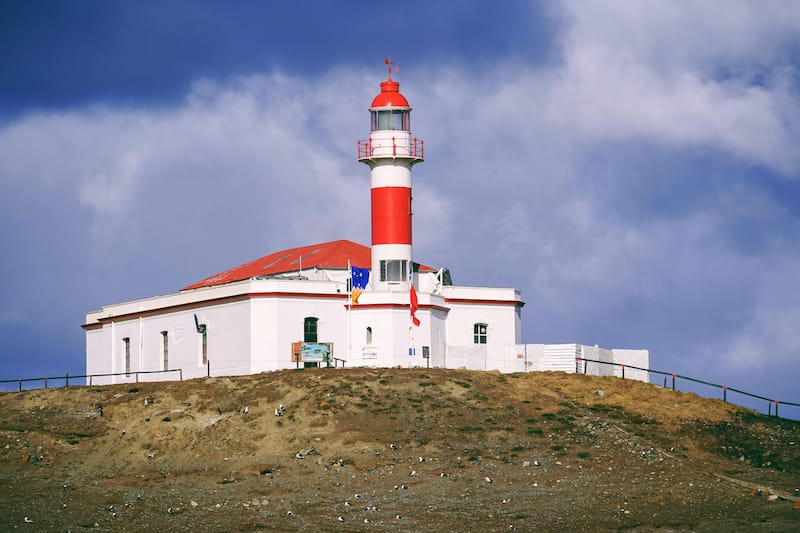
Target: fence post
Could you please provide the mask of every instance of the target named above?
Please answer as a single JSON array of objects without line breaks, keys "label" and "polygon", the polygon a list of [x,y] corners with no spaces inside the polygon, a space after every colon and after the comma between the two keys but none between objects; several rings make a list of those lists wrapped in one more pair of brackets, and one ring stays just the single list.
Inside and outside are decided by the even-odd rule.
[{"label": "fence post", "polygon": [[775,416],[778,417],[778,408],[779,402],[778,400],[774,400],[775,406]]},{"label": "fence post", "polygon": [[65,377],[65,387],[68,387],[69,385],[69,374],[67,370]]},{"label": "fence post", "polygon": [[727,391],[728,387],[726,386],[722,386],[723,392],[723,401],[727,403]]},{"label": "fence post", "polygon": [[674,373],[671,374],[672,378],[672,389],[674,392],[675,388],[676,374]]},{"label": "fence post", "polygon": [[93,376],[91,375],[87,376],[89,377],[89,384],[90,388],[92,386],[92,382]]},{"label": "fence post", "polygon": [[207,361],[207,377],[210,377],[210,367],[211,361],[209,358]]},{"label": "fence post", "polygon": [[49,378],[45,377],[42,379],[44,380],[45,388],[46,390],[48,387],[48,379]]},{"label": "fence post", "polygon": [[19,391],[22,391],[22,384],[23,380],[21,379],[19,379],[18,382],[19,387]]},{"label": "fence post", "polygon": [[180,381],[182,381],[182,369],[178,369],[180,378]]},{"label": "fence post", "polygon": [[625,379],[625,364],[621,364],[622,372],[622,379]]},{"label": "fence post", "polygon": [[135,373],[135,382],[138,383],[139,383],[139,373],[137,370]]}]

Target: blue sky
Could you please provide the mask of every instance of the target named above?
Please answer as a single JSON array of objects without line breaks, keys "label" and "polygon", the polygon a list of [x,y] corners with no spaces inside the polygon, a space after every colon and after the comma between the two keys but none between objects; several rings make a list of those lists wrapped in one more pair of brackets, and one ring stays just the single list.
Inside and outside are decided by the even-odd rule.
[{"label": "blue sky", "polygon": [[415,167],[415,259],[450,269],[457,284],[513,286],[524,291],[523,338],[528,343],[576,342],[610,347],[651,349],[652,366],[791,401],[800,401],[800,277],[800,5],[794,2],[705,2],[692,4],[653,0],[577,2],[390,2],[0,2],[0,345],[2,378],[84,371],[83,313],[106,304],[171,292],[213,273],[284,248],[342,238],[369,243],[368,170],[355,161],[355,140],[368,136],[368,105],[385,76],[383,60],[388,54],[402,68],[395,77],[414,108],[413,131],[426,141],[426,163]]}]

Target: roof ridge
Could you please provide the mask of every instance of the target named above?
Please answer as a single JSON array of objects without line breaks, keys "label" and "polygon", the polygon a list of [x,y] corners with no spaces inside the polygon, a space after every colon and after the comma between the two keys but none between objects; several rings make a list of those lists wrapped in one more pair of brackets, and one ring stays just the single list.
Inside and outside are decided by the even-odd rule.
[{"label": "roof ridge", "polygon": [[[371,268],[371,248],[362,244],[346,239],[329,241],[290,248],[277,251],[230,268],[182,288],[181,291],[225,284],[261,276],[271,276],[313,268],[346,269],[349,263],[354,266]],[[433,270],[429,266],[419,264],[425,270]]]}]

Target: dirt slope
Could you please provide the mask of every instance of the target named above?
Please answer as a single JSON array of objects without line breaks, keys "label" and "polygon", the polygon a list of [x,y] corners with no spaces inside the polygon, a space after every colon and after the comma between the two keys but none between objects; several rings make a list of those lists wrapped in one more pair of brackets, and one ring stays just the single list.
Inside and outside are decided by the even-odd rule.
[{"label": "dirt slope", "polygon": [[[0,394],[0,530],[44,531],[530,531],[800,531],[800,436],[800,423],[765,417],[724,403],[632,381],[555,373],[517,375],[433,369],[322,369],[166,383],[40,390]],[[283,416],[274,416],[279,404],[286,405]]]}]

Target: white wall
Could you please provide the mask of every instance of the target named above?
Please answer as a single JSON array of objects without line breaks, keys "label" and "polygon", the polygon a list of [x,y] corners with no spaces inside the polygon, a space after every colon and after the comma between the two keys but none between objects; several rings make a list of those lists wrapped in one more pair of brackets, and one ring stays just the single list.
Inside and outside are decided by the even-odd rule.
[{"label": "white wall", "polygon": [[[312,316],[318,318],[318,342],[333,342],[333,356],[346,361],[345,366],[426,366],[510,372],[554,370],[575,373],[577,357],[649,368],[648,350],[612,350],[575,344],[520,344],[519,293],[512,289],[444,286],[441,295],[421,293],[418,314],[422,325],[413,328],[414,357],[408,355],[410,322],[407,293],[367,291],[348,314],[344,281],[270,279],[252,280],[108,306],[87,314],[87,374],[125,372],[124,337],[130,338],[131,374],[94,382],[134,382],[138,371],[163,370],[162,331],[169,332],[169,368],[182,368],[184,379],[205,376],[208,369],[201,361],[201,336],[196,330],[194,315],[206,326],[211,375],[245,374],[295,367],[291,359],[291,344],[304,339],[304,318]],[[621,367],[587,362],[588,375],[622,375]],[[488,323],[488,344],[474,344],[473,324]],[[364,357],[367,325],[372,328],[374,357]],[[174,374],[157,373],[137,376],[140,381],[179,378]],[[625,378],[648,381],[648,372],[626,368]],[[430,346],[430,360],[424,359],[422,346]]]},{"label": "white wall", "polygon": [[[636,350],[630,349],[613,349],[613,362],[647,369],[650,365],[650,358],[648,350],[640,349]],[[649,382],[649,371],[642,370],[625,367],[625,378]],[[614,367],[615,369],[619,368],[619,375],[621,376],[622,370],[620,367]]]},{"label": "white wall", "polygon": [[[110,351],[111,347],[111,343],[104,338],[110,335],[110,328],[101,328],[86,331],[86,349],[87,359],[86,374],[89,375],[112,373],[112,359]],[[109,377],[106,382],[111,382]],[[93,353],[97,355],[92,358]]]},{"label": "white wall", "polygon": [[182,369],[184,380],[207,375],[207,366],[202,363],[201,334],[197,332],[194,317],[196,313],[200,323],[207,326],[207,351],[213,374],[246,374],[251,372],[250,355],[249,305],[246,301],[144,317],[134,317],[104,324],[101,329],[87,331],[87,374],[126,372],[124,337],[130,338],[130,375],[116,376],[112,378],[93,378],[93,383],[116,383],[170,379],[178,379],[178,373],[139,374],[135,373],[163,370],[163,342],[162,331],[168,331],[168,364],[170,370]]},{"label": "white wall", "polygon": [[[589,375],[622,377],[622,368],[616,365],[577,361],[576,357],[612,363],[622,363],[649,369],[649,351],[643,350],[607,349],[576,344],[551,344],[495,345],[467,344],[465,345],[448,345],[445,357],[431,362],[433,366],[456,369],[487,370],[496,370],[506,373],[532,371],[561,371],[567,373],[584,372]],[[649,382],[648,372],[626,367],[624,378]]]},{"label": "white wall", "polygon": [[449,308],[447,319],[447,345],[468,345],[474,342],[474,324],[479,323],[487,323],[487,343],[491,345],[513,345],[521,343],[521,322],[517,309],[521,302],[519,292],[513,289],[476,287],[447,286],[442,288],[445,306]]}]

